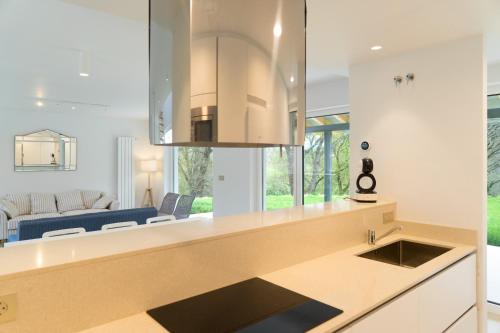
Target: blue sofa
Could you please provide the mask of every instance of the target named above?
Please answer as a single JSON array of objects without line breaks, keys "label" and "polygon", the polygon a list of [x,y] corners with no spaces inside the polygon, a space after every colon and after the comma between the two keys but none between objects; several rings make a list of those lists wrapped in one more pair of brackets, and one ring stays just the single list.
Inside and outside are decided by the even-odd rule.
[{"label": "blue sofa", "polygon": [[130,221],[135,221],[139,224],[145,224],[147,219],[158,216],[158,211],[154,208],[140,208],[138,209],[130,209],[70,216],[21,221],[16,234],[9,236],[8,242],[27,240],[41,238],[44,232],[63,229],[83,227],[87,231],[99,231],[103,225],[112,223]]}]

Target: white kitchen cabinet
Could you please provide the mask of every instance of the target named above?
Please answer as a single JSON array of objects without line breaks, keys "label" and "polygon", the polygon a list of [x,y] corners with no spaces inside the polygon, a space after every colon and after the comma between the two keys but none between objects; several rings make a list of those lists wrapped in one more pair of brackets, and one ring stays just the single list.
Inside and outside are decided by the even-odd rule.
[{"label": "white kitchen cabinet", "polygon": [[420,301],[419,309],[420,317],[420,332],[433,333],[440,333],[444,331],[470,308],[476,303],[476,255],[465,258],[453,266],[430,279],[423,284],[418,288]]},{"label": "white kitchen cabinet", "polygon": [[476,255],[471,255],[432,277],[413,289],[382,306],[353,324],[347,332],[352,333],[398,333],[402,332],[409,333],[474,333],[477,329],[477,316],[475,307],[471,309],[476,303]]},{"label": "white kitchen cabinet", "polygon": [[224,36],[218,38],[218,95],[219,131],[218,136],[220,142],[244,142],[246,137],[246,122],[247,104],[248,78],[247,61],[248,57],[247,52],[247,42],[242,39]]},{"label": "white kitchen cabinet", "polygon": [[[191,107],[203,106],[200,104],[211,105],[216,105],[217,81],[217,37],[209,37],[192,41],[191,72],[191,97],[195,104]],[[204,99],[204,100],[214,99],[210,102],[196,102]]]},{"label": "white kitchen cabinet", "polygon": [[217,41],[216,37],[209,37],[192,41],[191,72],[191,108],[195,108],[205,106],[217,105]]},{"label": "white kitchen cabinet", "polygon": [[256,98],[266,107],[272,98],[273,92],[273,84],[276,79],[271,76],[271,61],[270,57],[254,45],[249,44],[248,47],[248,95]]},{"label": "white kitchen cabinet", "polygon": [[419,331],[418,311],[419,301],[417,290],[413,290],[397,298],[381,308],[373,312],[351,327],[351,333],[386,333],[393,332],[418,333]]},{"label": "white kitchen cabinet", "polygon": [[446,333],[477,333],[477,308],[473,307],[447,330],[446,329]]}]

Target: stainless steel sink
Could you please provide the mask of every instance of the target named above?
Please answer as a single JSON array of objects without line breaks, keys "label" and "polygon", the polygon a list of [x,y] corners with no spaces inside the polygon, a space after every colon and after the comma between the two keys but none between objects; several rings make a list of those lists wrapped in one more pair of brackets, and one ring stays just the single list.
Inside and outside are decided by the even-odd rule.
[{"label": "stainless steel sink", "polygon": [[364,253],[357,255],[360,257],[409,268],[415,268],[451,250],[452,248],[438,246],[425,244],[404,240],[400,240]]}]

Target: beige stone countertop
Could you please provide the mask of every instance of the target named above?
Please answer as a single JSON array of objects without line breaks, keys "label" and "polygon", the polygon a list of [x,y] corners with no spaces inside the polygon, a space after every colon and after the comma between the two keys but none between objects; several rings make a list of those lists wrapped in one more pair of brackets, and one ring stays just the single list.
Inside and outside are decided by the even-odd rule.
[{"label": "beige stone countertop", "polygon": [[181,246],[191,243],[226,237],[230,235],[279,226],[284,224],[305,222],[323,217],[336,216],[353,212],[385,207],[396,206],[394,201],[381,201],[371,204],[354,202],[350,200],[339,200],[331,203],[309,205],[280,210],[259,212],[223,217],[191,219],[188,223],[181,220],[177,223],[141,225],[133,228],[109,231],[88,232],[82,235],[72,236],[65,239],[40,239],[23,242],[15,242],[21,244],[0,249],[0,281],[21,274],[73,264],[80,264],[85,261],[124,256],[172,247]]},{"label": "beige stone countertop", "polygon": [[[410,289],[416,285],[475,251],[475,247],[400,234],[395,234],[378,242],[376,246],[362,244],[277,271],[260,277],[271,282],[343,310],[342,314],[309,331],[311,333],[333,332],[342,328],[398,295]],[[369,250],[401,239],[450,247],[454,249],[416,268],[406,268],[362,258],[355,256]],[[81,332],[88,333],[128,333],[151,332],[166,333],[164,329],[145,313],[142,313]]]}]

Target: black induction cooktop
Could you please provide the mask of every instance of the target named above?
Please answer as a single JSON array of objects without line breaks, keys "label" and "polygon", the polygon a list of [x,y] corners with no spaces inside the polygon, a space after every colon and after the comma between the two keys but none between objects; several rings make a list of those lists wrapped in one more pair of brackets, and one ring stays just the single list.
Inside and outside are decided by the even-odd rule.
[{"label": "black induction cooktop", "polygon": [[228,332],[249,333],[279,333],[283,332],[290,333],[305,332],[321,324],[342,313],[342,310],[333,307],[258,278],[255,278],[147,311],[149,315],[171,333],[224,333]]}]

